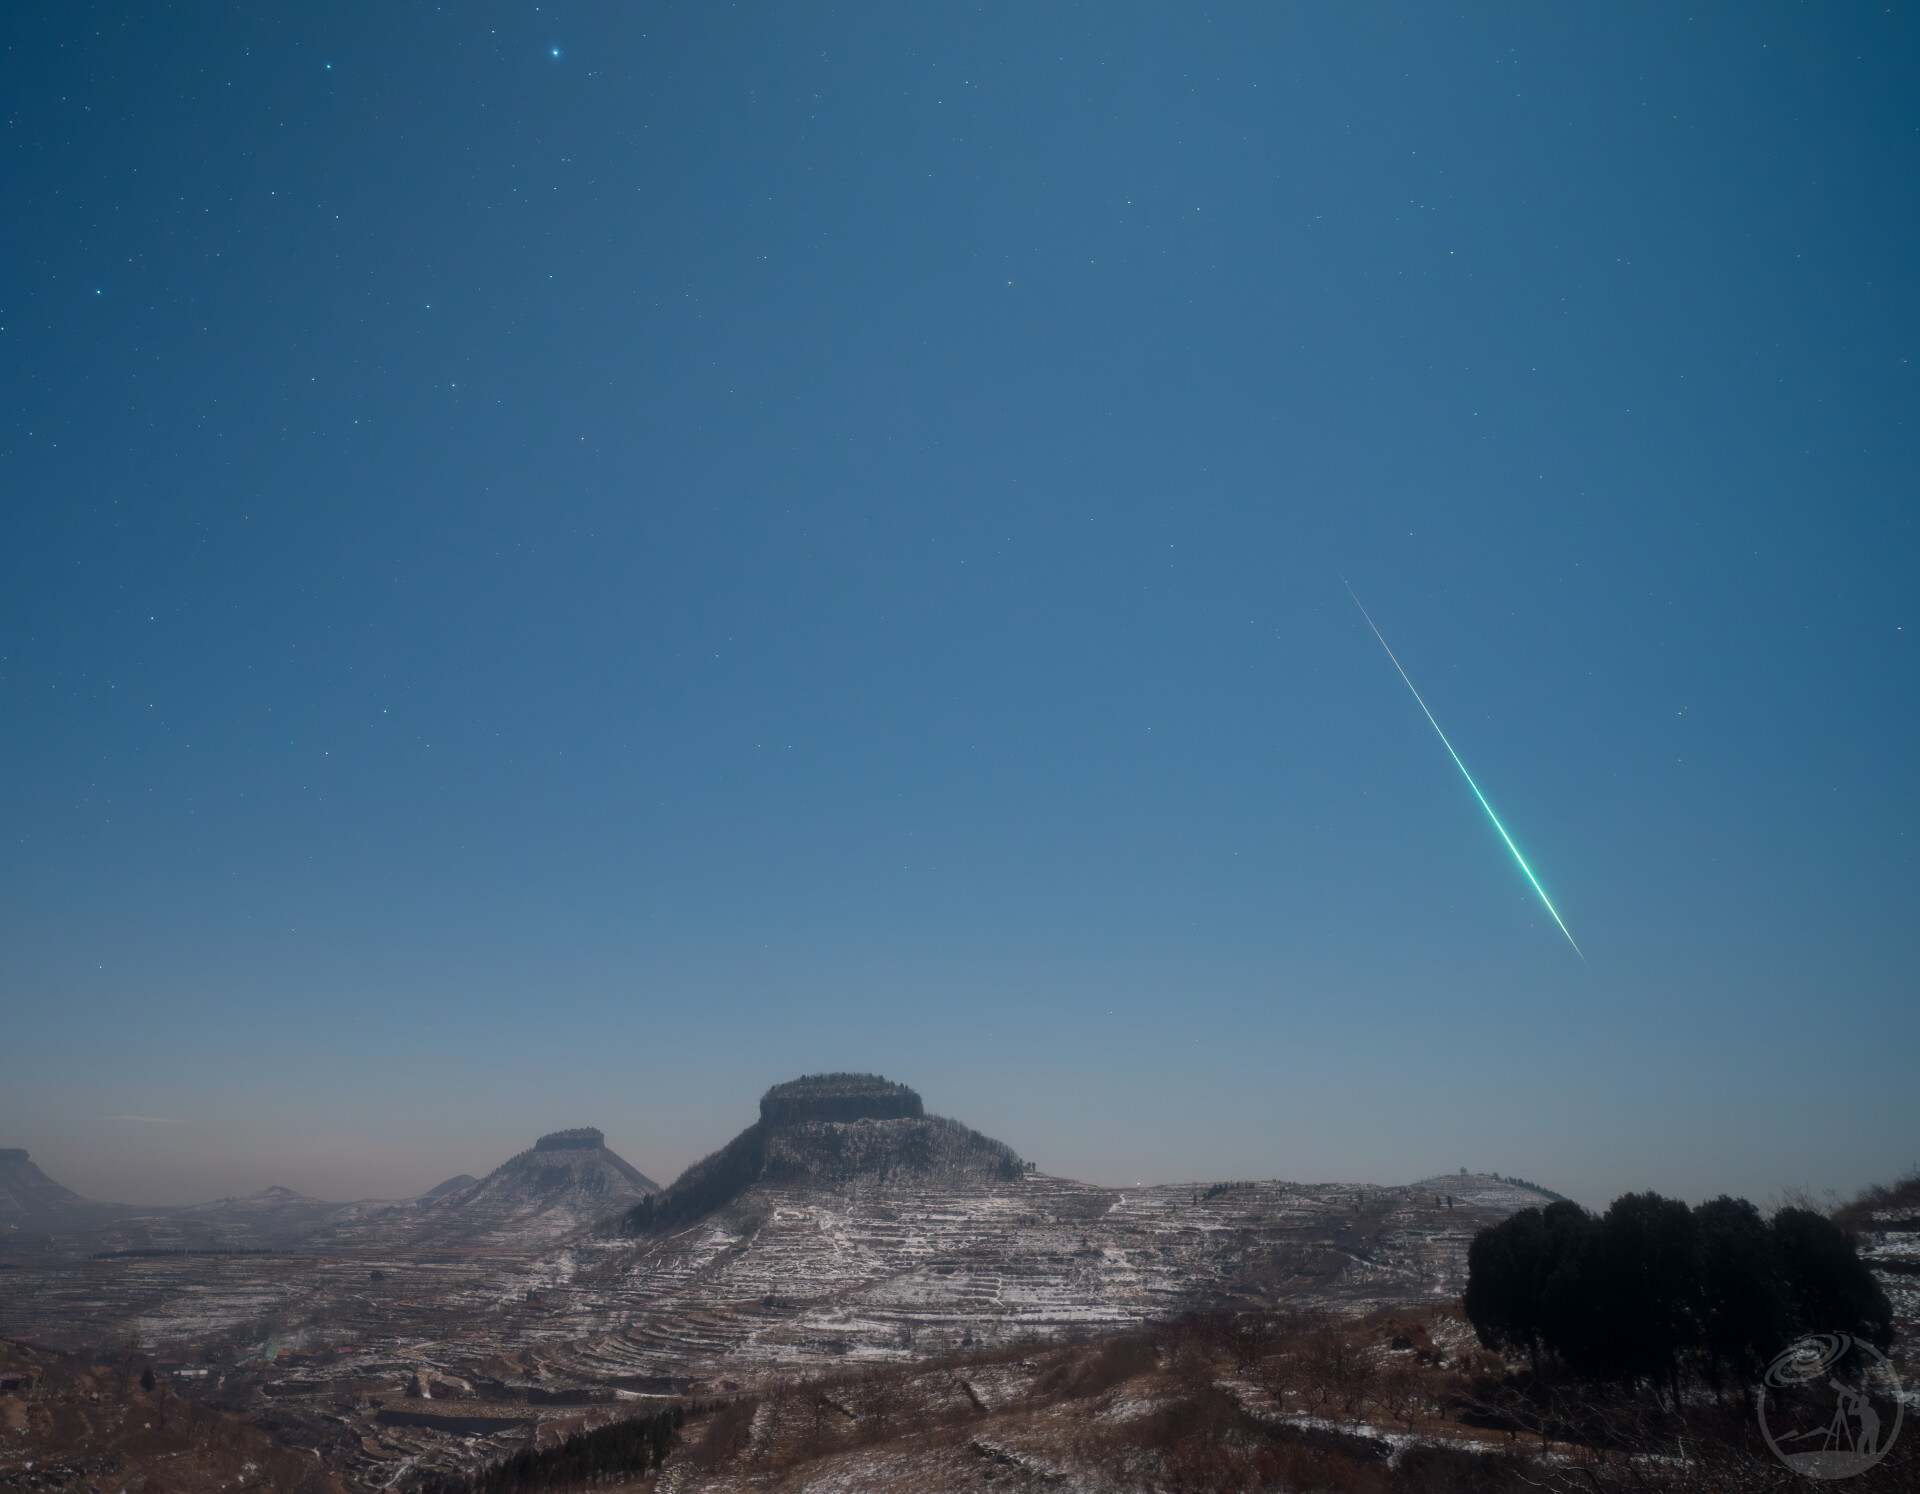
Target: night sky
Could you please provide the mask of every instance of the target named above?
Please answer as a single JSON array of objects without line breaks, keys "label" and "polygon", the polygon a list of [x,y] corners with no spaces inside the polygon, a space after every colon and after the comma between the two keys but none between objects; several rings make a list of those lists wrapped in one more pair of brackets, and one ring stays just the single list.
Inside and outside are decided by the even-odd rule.
[{"label": "night sky", "polygon": [[[411,1193],[581,1123],[661,1181],[747,1123],[768,1083],[822,1069],[880,1070],[1055,1172],[1106,1182],[1235,1177],[1404,1181],[1463,1166],[1523,1175],[1598,1205],[1631,1186],[1699,1197],[1884,1180],[1920,1152],[1919,672],[1920,24],[1912,6],[911,4],[8,6],[0,23],[0,1138],[89,1196],[179,1202],[284,1184],[332,1198]],[[1562,938],[1347,594],[1349,580],[1585,951]]]}]

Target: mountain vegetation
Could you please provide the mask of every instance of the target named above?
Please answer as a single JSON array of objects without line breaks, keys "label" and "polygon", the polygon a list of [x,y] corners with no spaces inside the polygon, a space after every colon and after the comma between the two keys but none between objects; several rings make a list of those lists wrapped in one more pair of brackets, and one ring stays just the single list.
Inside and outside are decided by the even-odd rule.
[{"label": "mountain vegetation", "polygon": [[1890,1185],[1874,1184],[1835,1211],[1833,1218],[1841,1228],[1852,1234],[1874,1227],[1876,1223],[1899,1221],[1910,1225],[1920,1221],[1920,1167],[1915,1167]]},{"label": "mountain vegetation", "polygon": [[526,1494],[549,1489],[575,1490],[595,1485],[638,1479],[663,1465],[675,1444],[687,1411],[674,1407],[648,1415],[618,1421],[603,1427],[576,1432],[549,1449],[525,1449],[469,1478],[430,1478],[419,1485],[419,1494]]},{"label": "mountain vegetation", "polygon": [[1495,1172],[1492,1176],[1497,1180],[1505,1182],[1539,1194],[1552,1201],[1569,1201],[1561,1194],[1531,1181],[1515,1176],[1503,1177]]},{"label": "mountain vegetation", "polygon": [[593,1127],[577,1127],[546,1134],[537,1139],[534,1150],[539,1151],[572,1150],[592,1150],[604,1147],[604,1133]]},{"label": "mountain vegetation", "polygon": [[771,1087],[760,1101],[761,1121],[772,1126],[789,1125],[809,1121],[836,1121],[910,1119],[925,1115],[921,1096],[906,1085],[890,1082],[877,1075],[840,1072],[803,1077]]}]

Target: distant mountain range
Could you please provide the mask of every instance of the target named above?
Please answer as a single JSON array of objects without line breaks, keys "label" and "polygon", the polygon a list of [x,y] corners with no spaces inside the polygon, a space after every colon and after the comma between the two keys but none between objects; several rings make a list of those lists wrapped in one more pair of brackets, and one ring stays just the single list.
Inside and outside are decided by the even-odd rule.
[{"label": "distant mountain range", "polygon": [[[480,1434],[494,1456],[523,1447],[537,1407],[612,1409],[627,1394],[729,1397],[768,1374],[903,1362],[1164,1320],[1197,1309],[1412,1310],[1458,1300],[1476,1233],[1555,1195],[1522,1179],[1460,1172],[1397,1185],[1240,1180],[1107,1188],[1039,1172],[1003,1143],[926,1111],[913,1089],[872,1075],[823,1073],[770,1088],[753,1122],[662,1190],[586,1128],[552,1133],[482,1177],[456,1176],[414,1199],[327,1203],[284,1188],[173,1210],[123,1210],[85,1200],[42,1174],[22,1151],[0,1152],[0,1321],[9,1337],[63,1346],[129,1343],[225,1374],[223,1395],[248,1396],[290,1446],[332,1448],[360,1488],[396,1486],[389,1436],[402,1428],[414,1453],[459,1464]],[[1911,1186],[1874,1199],[1875,1268],[1897,1302],[1919,1274]],[[992,1385],[976,1376],[963,1393],[990,1402]]]},{"label": "distant mountain range", "polygon": [[[329,1202],[281,1187],[184,1207],[144,1208],[89,1200],[45,1176],[22,1149],[0,1149],[0,1255],[17,1260],[176,1253],[498,1251],[538,1250],[583,1232],[626,1237],[662,1236],[706,1218],[755,1218],[770,1198],[894,1188],[997,1188],[1032,1173],[1013,1149],[954,1120],[929,1115],[915,1090],[872,1074],[832,1073],[806,1076],[771,1088],[760,1102],[758,1119],[722,1148],[690,1166],[666,1190],[607,1148],[601,1131],[588,1127],[550,1133],[482,1178],[456,1175],[414,1199]],[[1413,1184],[1410,1194],[1503,1212],[1558,1196],[1519,1180],[1460,1176]]]},{"label": "distant mountain range", "polygon": [[300,1248],[526,1246],[556,1239],[660,1191],[659,1186],[606,1147],[600,1130],[583,1128],[549,1134],[480,1180],[464,1174],[447,1180],[417,1199],[329,1202],[283,1187],[187,1206],[145,1208],[89,1200],[45,1176],[23,1149],[0,1149],[0,1254],[33,1257],[169,1252],[252,1252]]},{"label": "distant mountain range", "polygon": [[[1463,1173],[1400,1186],[1220,1181],[1113,1190],[1038,1172],[1006,1144],[926,1111],[916,1091],[876,1075],[810,1075],[769,1089],[752,1124],[663,1188],[607,1149],[598,1130],[555,1131],[481,1178],[455,1177],[413,1199],[334,1204],[282,1189],[202,1205],[95,1219],[86,1204],[19,1161],[9,1164],[13,1218],[52,1227],[35,1243],[0,1230],[0,1318],[12,1332],[56,1342],[99,1342],[129,1333],[188,1352],[272,1359],[280,1346],[325,1343],[360,1375],[386,1375],[396,1363],[440,1365],[463,1381],[533,1376],[541,1393],[600,1394],[733,1379],[769,1366],[958,1351],[986,1339],[1123,1325],[1199,1307],[1319,1303],[1361,1309],[1457,1296],[1474,1232],[1546,1197],[1518,1181]],[[306,1394],[290,1379],[272,1393],[282,1410]]]}]

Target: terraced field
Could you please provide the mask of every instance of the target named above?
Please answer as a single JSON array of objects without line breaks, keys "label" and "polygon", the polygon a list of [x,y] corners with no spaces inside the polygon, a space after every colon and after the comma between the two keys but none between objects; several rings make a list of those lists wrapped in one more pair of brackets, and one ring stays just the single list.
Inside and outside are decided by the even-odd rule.
[{"label": "terraced field", "polygon": [[[631,1239],[583,1231],[552,1248],[426,1253],[381,1250],[369,1224],[352,1248],[253,1255],[124,1257],[0,1273],[0,1316],[11,1333],[57,1342],[103,1342],[132,1336],[147,1346],[266,1351],[275,1342],[354,1342],[365,1352],[403,1343],[453,1354],[535,1351],[551,1370],[583,1379],[705,1376],[824,1357],[910,1357],[984,1339],[1135,1321],[1218,1301],[1300,1301],[1366,1306],[1456,1294],[1472,1231],[1539,1196],[1485,1177],[1400,1188],[1260,1183],[1207,1196],[1194,1185],[1114,1191],[1031,1173],[1013,1182],[805,1189],[759,1185],[711,1217],[664,1239]],[[1434,1206],[1435,1188],[1452,1190],[1455,1207]]]},{"label": "terraced field", "polygon": [[[717,1211],[674,1233],[629,1236],[603,1225],[546,1245],[425,1254],[404,1243],[383,1251],[369,1221],[354,1245],[272,1255],[126,1257],[0,1272],[0,1323],[8,1335],[74,1345],[138,1344],[210,1366],[209,1388],[300,1445],[326,1447],[328,1462],[364,1487],[383,1487],[423,1469],[460,1467],[621,1415],[664,1395],[725,1393],[795,1369],[899,1362],[1132,1325],[1210,1306],[1320,1306],[1348,1312],[1454,1301],[1464,1285],[1466,1248],[1477,1229],[1544,1199],[1538,1191],[1485,1176],[1456,1176],[1400,1187],[1271,1182],[1113,1190],[1028,1172],[1018,1179],[752,1186]],[[1877,1217],[1868,1252],[1912,1331],[1915,1220]]]},{"label": "terraced field", "polygon": [[578,1239],[532,1271],[547,1344],[562,1321],[567,1353],[544,1360],[552,1370],[588,1379],[663,1376],[727,1380],[772,1367],[843,1359],[902,1359],[997,1340],[1140,1322],[1191,1307],[1228,1303],[1310,1303],[1359,1309],[1451,1297],[1464,1285],[1466,1246],[1476,1230],[1541,1196],[1482,1176],[1399,1188],[1262,1182],[1207,1196],[1193,1185],[1112,1191],[1032,1173],[1019,1182],[930,1188],[874,1188],[833,1195],[763,1187],[685,1232],[656,1242]]},{"label": "terraced field", "polygon": [[1281,1183],[1112,1190],[1030,1172],[1014,1180],[756,1187],[679,1233],[636,1238],[585,1230],[551,1247],[430,1254],[378,1249],[372,1220],[358,1229],[355,1248],[266,1255],[124,1257],[0,1273],[0,1319],[8,1334],[78,1347],[125,1343],[213,1365],[229,1396],[251,1397],[269,1423],[330,1444],[330,1461],[377,1485],[404,1469],[459,1465],[561,1427],[606,1417],[650,1396],[743,1386],[775,1371],[835,1364],[903,1361],[1014,1340],[1117,1327],[1223,1302],[1317,1304],[1354,1309],[1452,1298],[1463,1285],[1466,1246],[1474,1231],[1541,1196],[1487,1177],[1458,1177],[1402,1188]]},{"label": "terraced field", "polygon": [[193,1384],[301,1446],[329,1448],[328,1461],[373,1487],[405,1471],[461,1465],[662,1395],[722,1392],[794,1369],[904,1361],[1136,1324],[1207,1306],[1296,1304],[1359,1310],[1457,1297],[1473,1233],[1546,1195],[1493,1178],[1460,1176],[1400,1187],[1262,1182],[1109,1189],[1029,1171],[1010,1147],[925,1111],[914,1091],[869,1074],[809,1075],[768,1091],[756,1122],[663,1191],[610,1152],[592,1127],[551,1134],[489,1175],[412,1202],[332,1205],[283,1191],[107,1224],[90,1258],[80,1245],[0,1270],[0,1322],[7,1334],[71,1349],[137,1348],[207,1372]]}]

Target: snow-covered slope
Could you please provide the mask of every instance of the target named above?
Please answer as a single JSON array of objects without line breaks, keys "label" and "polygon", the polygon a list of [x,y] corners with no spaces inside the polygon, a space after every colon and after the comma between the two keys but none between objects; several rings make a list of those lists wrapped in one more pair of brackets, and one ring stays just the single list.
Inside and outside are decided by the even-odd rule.
[{"label": "snow-covered slope", "polygon": [[568,1241],[517,1278],[533,1295],[502,1313],[555,1371],[590,1383],[675,1375],[716,1379],[747,1376],[766,1366],[942,1354],[974,1343],[1133,1323],[1203,1307],[1317,1305],[1347,1310],[1450,1301],[1464,1288],[1467,1248],[1474,1233],[1540,1196],[1482,1176],[1455,1179],[1453,1206],[1424,1187],[1267,1182],[1108,1189],[1025,1171],[1013,1180],[855,1179],[838,1185],[755,1183],[722,1208],[679,1230]]}]

